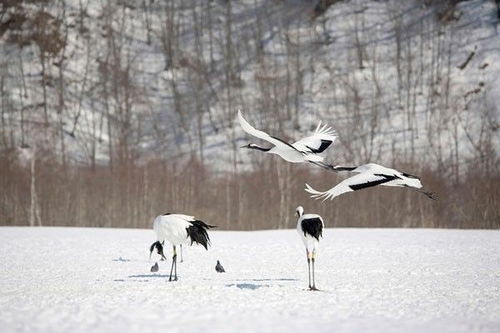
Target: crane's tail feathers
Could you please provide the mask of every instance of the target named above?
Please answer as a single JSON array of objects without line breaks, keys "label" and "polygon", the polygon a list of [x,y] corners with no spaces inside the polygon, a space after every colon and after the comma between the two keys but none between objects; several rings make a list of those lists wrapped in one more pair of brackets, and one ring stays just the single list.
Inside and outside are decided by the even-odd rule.
[{"label": "crane's tail feathers", "polygon": [[187,228],[188,237],[191,242],[191,246],[195,242],[203,246],[207,251],[210,244],[210,240],[207,231],[209,229],[217,227],[215,226],[209,225],[204,222],[199,220],[196,220],[189,223],[193,224]]}]

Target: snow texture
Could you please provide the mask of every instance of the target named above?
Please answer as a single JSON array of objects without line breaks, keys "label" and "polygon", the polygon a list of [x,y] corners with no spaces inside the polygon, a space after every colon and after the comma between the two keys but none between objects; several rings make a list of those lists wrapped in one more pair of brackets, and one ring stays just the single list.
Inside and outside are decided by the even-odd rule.
[{"label": "snow texture", "polygon": [[[148,260],[149,245],[155,240],[154,231],[148,230],[58,228],[18,228],[2,227],[0,231],[0,332],[206,332],[286,332],[307,330],[311,332],[395,332],[422,331],[431,332],[499,332],[500,325],[500,231],[360,229],[325,229],[319,252],[316,279],[320,292],[307,291],[307,268],[304,249],[295,230],[244,232],[210,232],[213,246],[207,251],[200,247],[184,247],[184,263],[178,265],[179,282],[168,282],[168,272],[171,261],[161,262],[159,272],[151,274],[150,269],[156,259]],[[214,270],[218,258],[224,266],[227,273],[219,274]],[[166,247],[166,256],[170,257],[171,248]]]},{"label": "snow texture", "polygon": [[[202,146],[204,161],[216,170],[226,170],[234,159],[242,170],[251,165],[252,160],[248,154],[235,154],[238,145],[246,142],[244,133],[236,123],[236,109],[241,106],[255,127],[286,138],[298,138],[310,133],[320,119],[337,129],[340,137],[334,157],[348,156],[344,139],[359,145],[363,162],[382,156],[389,162],[393,157],[387,152],[420,157],[422,164],[435,165],[435,152],[429,153],[429,147],[436,139],[445,147],[453,147],[452,123],[456,126],[461,159],[472,159],[475,148],[464,131],[469,131],[475,141],[481,134],[481,109],[488,116],[496,119],[500,111],[497,101],[500,89],[500,38],[498,32],[498,9],[492,0],[458,1],[455,12],[456,18],[446,23],[438,23],[436,8],[417,1],[371,1],[357,0],[336,2],[321,16],[313,20],[310,14],[315,1],[286,1],[242,0],[231,3],[233,37],[230,46],[240,51],[234,65],[239,82],[233,90],[239,103],[228,110],[224,72],[226,47],[223,41],[227,19],[225,1],[183,1],[173,2],[180,34],[172,63],[168,67],[160,38],[165,21],[165,3],[150,1],[149,8],[152,31],[145,26],[144,10],[132,1],[119,1],[110,26],[123,50],[118,56],[120,61],[131,66],[132,84],[140,98],[134,99],[134,121],[140,124],[144,137],[130,138],[131,142],[138,142],[144,153],[166,157],[183,153],[187,159]],[[65,9],[65,21],[68,26],[67,56],[64,71],[66,89],[64,118],[67,150],[74,159],[89,162],[81,145],[95,136],[98,161],[104,161],[109,157],[107,126],[98,124],[107,104],[113,112],[119,101],[112,98],[105,101],[91,90],[98,86],[109,43],[103,35],[105,6],[99,1],[69,0]],[[19,109],[38,106],[42,101],[41,70],[35,45],[18,49],[0,39],[0,52],[7,65],[6,93],[9,101]],[[289,48],[297,55],[298,67],[303,76],[289,97],[266,95],[261,91],[283,87],[288,74],[286,64],[290,61]],[[300,112],[300,128],[296,128],[289,119],[278,132],[276,112],[262,113],[269,108],[263,101],[267,99],[276,100],[280,110],[297,107]],[[210,85],[203,88],[202,95],[206,107],[200,119],[192,94],[197,89],[194,69],[199,63],[206,64]],[[193,20],[194,12],[201,18],[211,14],[215,41],[212,54],[211,34],[205,28],[198,38]],[[184,120],[179,120],[171,87],[174,80],[183,99]],[[48,87],[51,118],[59,119],[57,90]],[[375,130],[365,153],[363,141],[375,124]],[[58,67],[48,63],[48,73],[57,78]],[[54,2],[45,9],[58,17],[57,6]],[[403,82],[398,82],[397,59],[401,62]],[[265,55],[268,68],[262,68],[257,53]],[[81,84],[87,65],[89,70],[87,87]],[[441,98],[449,88],[451,94],[444,104]],[[205,142],[197,142],[198,130],[205,136]],[[474,55],[465,68],[461,66],[473,51]],[[493,150],[499,146],[499,136],[494,136]],[[74,129],[76,110],[82,113]],[[235,142],[232,149],[227,149],[227,141]],[[24,68],[18,63],[21,56],[24,60]],[[353,88],[361,98],[353,98]],[[195,46],[197,37],[203,48]],[[37,6],[25,6],[34,12]],[[23,98],[25,89],[32,93]],[[156,131],[165,134],[160,140]],[[83,11],[86,18],[78,21]],[[416,116],[410,123],[409,114]],[[35,136],[30,141],[42,141]]]}]

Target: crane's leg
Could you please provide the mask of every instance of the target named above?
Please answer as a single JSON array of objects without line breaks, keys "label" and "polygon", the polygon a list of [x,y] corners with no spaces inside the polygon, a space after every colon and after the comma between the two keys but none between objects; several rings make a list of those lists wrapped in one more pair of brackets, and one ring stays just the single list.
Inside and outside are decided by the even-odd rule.
[{"label": "crane's leg", "polygon": [[430,199],[435,200],[437,200],[437,195],[433,192],[428,192],[422,189],[412,187],[407,185],[403,185],[403,187],[408,188],[417,192],[421,193],[425,195]]},{"label": "crane's leg", "polygon": [[175,261],[175,268],[174,270],[175,274],[174,281],[177,281],[178,280],[177,273],[177,257],[176,248],[174,245]]},{"label": "crane's leg", "polygon": [[177,247],[173,246],[173,251],[172,264],[169,279],[169,281],[172,281],[172,274],[174,270],[174,265],[175,267],[175,274],[174,281],[178,280],[177,279],[176,261],[177,256],[176,252],[176,248]]},{"label": "crane's leg", "polygon": [[183,255],[182,248],[182,244],[180,244],[180,261],[182,264],[183,260]]},{"label": "crane's leg", "polygon": [[317,161],[308,161],[311,163],[327,170],[332,171],[338,171],[336,170],[335,170],[334,166],[323,162]]},{"label": "crane's leg", "polygon": [[315,286],[315,271],[314,267],[315,261],[315,249],[313,249],[312,254],[312,259],[311,257],[312,265],[312,279],[313,283],[311,288],[310,286],[310,290],[318,290]]},{"label": "crane's leg", "polygon": [[311,290],[311,266],[310,253],[308,249],[306,248],[307,261],[308,265],[308,279],[309,285],[308,285]]},{"label": "crane's leg", "polygon": [[436,194],[432,192],[428,192],[421,189],[413,189],[416,190],[418,192],[423,194],[427,196],[428,198],[433,200],[437,200],[437,198]]}]

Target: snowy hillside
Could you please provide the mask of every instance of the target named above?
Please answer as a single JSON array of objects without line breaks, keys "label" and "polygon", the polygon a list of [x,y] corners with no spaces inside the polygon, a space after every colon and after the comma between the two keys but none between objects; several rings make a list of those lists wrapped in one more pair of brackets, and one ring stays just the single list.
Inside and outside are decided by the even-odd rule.
[{"label": "snowy hillside", "polygon": [[65,0],[61,1],[23,1],[19,7],[6,8],[0,38],[4,139],[7,146],[25,144],[55,148],[70,159],[87,163],[106,162],[110,159],[138,159],[150,156],[175,157],[195,155],[218,171],[249,167],[249,156],[235,153],[244,135],[235,122],[236,108],[243,108],[256,126],[281,132],[284,137],[297,137],[307,132],[321,119],[333,125],[341,135],[335,159],[341,161],[416,161],[440,168],[450,161],[467,166],[489,149],[498,150],[498,92],[500,88],[500,39],[498,35],[498,7],[492,0],[456,1],[325,1],[333,4],[323,11],[317,10],[319,1],[293,0],[277,1],[251,0],[229,1],[145,1],[138,5],[136,1],[110,2]]},{"label": "snowy hillside", "polygon": [[[160,264],[160,271],[153,274],[149,270],[153,262],[148,261],[148,248],[154,239],[153,230],[55,228],[18,228],[2,227],[0,231],[0,325],[2,333],[21,332],[201,332],[290,332],[295,331],[334,332],[498,332],[500,325],[500,233],[496,231],[359,229],[325,229],[317,264],[317,282],[320,292],[307,291],[307,269],[304,250],[294,230],[248,232],[211,232],[213,246],[207,251],[198,247],[184,248],[184,263],[178,265],[180,281],[173,283],[166,282],[170,260]],[[224,264],[227,274],[217,274],[214,269],[217,258]]]}]

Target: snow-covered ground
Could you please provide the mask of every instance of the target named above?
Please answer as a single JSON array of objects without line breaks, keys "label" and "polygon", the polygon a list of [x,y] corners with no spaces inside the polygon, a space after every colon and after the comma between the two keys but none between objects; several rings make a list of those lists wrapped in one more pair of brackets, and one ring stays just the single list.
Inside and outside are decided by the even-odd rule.
[{"label": "snow-covered ground", "polygon": [[[53,228],[18,228],[2,227],[0,231],[0,332],[9,332],[199,332],[203,331],[234,332],[354,331],[420,331],[449,332],[500,331],[500,231],[360,229],[326,229],[317,264],[317,282],[320,292],[307,291],[307,268],[304,250],[295,230],[248,232],[211,232],[213,246],[207,252],[200,247],[186,247],[184,251],[185,262],[178,265],[180,281],[167,282],[170,261],[161,264],[159,273],[151,273],[147,250],[155,238],[152,230]],[[217,258],[221,261],[228,273],[218,275],[214,268]]]}]

